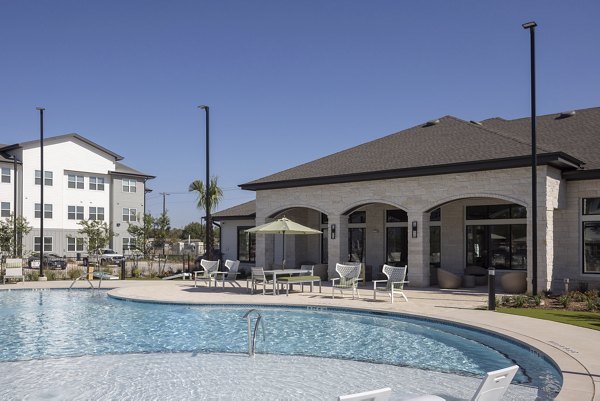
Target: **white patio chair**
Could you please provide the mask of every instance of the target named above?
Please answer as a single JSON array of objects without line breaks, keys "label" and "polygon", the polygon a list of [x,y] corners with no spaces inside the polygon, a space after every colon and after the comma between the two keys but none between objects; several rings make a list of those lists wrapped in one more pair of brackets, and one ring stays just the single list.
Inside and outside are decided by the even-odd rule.
[{"label": "white patio chair", "polygon": [[211,283],[215,276],[215,272],[217,272],[220,264],[220,260],[213,261],[202,259],[200,264],[203,269],[204,270],[194,271],[194,287],[197,287],[197,280],[208,280],[208,285],[210,288]]},{"label": "white patio chair", "polygon": [[5,264],[5,272],[3,282],[5,284],[7,279],[19,280],[20,278],[24,283],[23,267],[23,263],[22,259],[18,258],[7,258]]},{"label": "white patio chair", "polygon": [[[400,295],[408,302],[407,298],[403,291],[404,284],[409,283],[406,280],[407,266],[403,266],[395,267],[384,264],[382,269],[383,273],[387,276],[387,280],[373,280],[374,300],[377,300],[377,292],[386,292],[391,298],[392,304],[394,300],[394,294]],[[378,285],[383,283],[386,285],[378,287]]]},{"label": "white patio chair", "polygon": [[272,284],[273,280],[267,277],[264,271],[264,267],[252,267],[251,270],[251,274],[252,286],[251,293],[254,294],[257,284],[262,284],[263,288],[263,295],[267,294],[266,293],[266,288],[267,284]]},{"label": "white patio chair", "polygon": [[[519,368],[518,364],[510,367],[486,373],[474,395],[471,399],[471,401],[501,401],[511,382]],[[404,401],[433,401],[437,400],[444,401],[444,399],[433,395],[428,395],[409,399]],[[433,398],[425,398],[427,397],[435,397]]]},{"label": "white patio chair", "polygon": [[339,289],[343,297],[343,289],[351,289],[353,298],[354,300],[355,295],[360,298],[358,290],[358,284],[361,271],[361,263],[343,264],[336,263],[336,271],[340,277],[332,279],[332,299],[336,298],[335,297],[335,288]]},{"label": "white patio chair", "polygon": [[380,389],[374,390],[364,392],[346,395],[339,396],[337,400],[340,401],[387,401],[391,394],[391,388],[384,388]]},{"label": "white patio chair", "polygon": [[239,283],[237,283],[237,277],[239,273],[238,271],[240,262],[239,260],[226,260],[223,266],[227,269],[227,273],[223,279],[223,283],[228,282],[233,286],[238,285],[236,286],[241,287]]}]

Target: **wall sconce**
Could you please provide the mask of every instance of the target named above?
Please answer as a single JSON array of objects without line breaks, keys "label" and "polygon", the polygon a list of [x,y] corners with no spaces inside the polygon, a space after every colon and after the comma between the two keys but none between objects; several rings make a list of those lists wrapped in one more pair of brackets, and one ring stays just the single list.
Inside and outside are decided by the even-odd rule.
[{"label": "wall sconce", "polygon": [[333,241],[336,237],[336,226],[335,224],[331,224],[330,233],[330,237]]},{"label": "wall sconce", "polygon": [[413,221],[412,224],[412,238],[417,238],[417,221]]}]

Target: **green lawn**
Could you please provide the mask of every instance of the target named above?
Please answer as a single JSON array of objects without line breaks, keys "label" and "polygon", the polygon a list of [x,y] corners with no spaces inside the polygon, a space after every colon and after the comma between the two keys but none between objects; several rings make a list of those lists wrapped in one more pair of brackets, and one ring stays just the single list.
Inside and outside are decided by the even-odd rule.
[{"label": "green lawn", "polygon": [[579,311],[556,310],[525,308],[498,308],[497,311],[503,313],[518,315],[541,319],[554,321],[563,323],[587,328],[600,331],[600,313]]}]

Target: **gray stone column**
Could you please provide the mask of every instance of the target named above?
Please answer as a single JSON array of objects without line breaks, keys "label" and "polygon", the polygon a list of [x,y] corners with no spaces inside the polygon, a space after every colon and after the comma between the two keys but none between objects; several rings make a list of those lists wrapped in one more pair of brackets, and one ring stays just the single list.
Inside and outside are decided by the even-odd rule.
[{"label": "gray stone column", "polygon": [[[335,271],[336,263],[343,263],[348,261],[348,216],[344,215],[330,215],[328,217],[329,230],[328,249],[328,277],[331,278],[337,277]],[[335,235],[335,239],[331,239],[331,233],[332,225],[336,225]]]},{"label": "gray stone column", "polygon": [[[430,237],[429,226],[429,213],[420,213],[408,212],[408,279],[411,287],[425,287],[430,285],[430,270],[429,266],[430,252],[429,235]],[[416,223],[417,228],[416,238],[413,238],[413,223]]]}]

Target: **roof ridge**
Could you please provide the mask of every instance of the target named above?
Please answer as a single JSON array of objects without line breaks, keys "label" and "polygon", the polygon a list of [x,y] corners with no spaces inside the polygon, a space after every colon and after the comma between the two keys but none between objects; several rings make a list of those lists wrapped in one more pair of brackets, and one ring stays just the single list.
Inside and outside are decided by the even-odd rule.
[{"label": "roof ridge", "polygon": [[[595,107],[590,107],[579,109],[570,109],[573,111],[577,112],[581,112],[590,110],[595,109],[600,109],[600,106],[593,106]],[[554,113],[550,113],[536,116],[536,118],[540,118],[549,117],[555,115],[559,115],[563,112],[552,112]],[[505,121],[509,122],[513,122],[530,119],[532,117],[528,116],[530,117],[524,117],[513,119],[502,119]]]},{"label": "roof ridge", "polygon": [[[474,124],[472,123],[454,116],[448,116],[462,123],[468,124],[503,138],[511,140],[520,144],[525,145],[531,146],[531,142],[520,140],[522,139],[511,136],[509,132],[502,132],[493,130],[483,125]],[[550,153],[553,151],[539,146],[536,146],[536,148]]]}]

